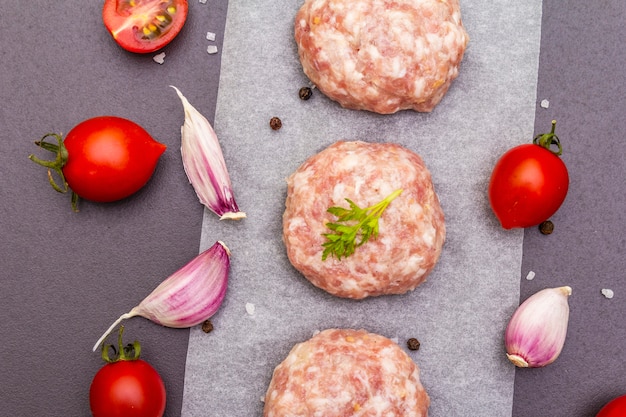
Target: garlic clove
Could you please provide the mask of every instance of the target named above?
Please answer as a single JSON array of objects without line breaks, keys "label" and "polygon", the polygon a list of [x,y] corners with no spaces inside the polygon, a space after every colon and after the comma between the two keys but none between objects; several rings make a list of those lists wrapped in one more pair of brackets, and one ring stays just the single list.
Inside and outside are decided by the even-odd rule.
[{"label": "garlic clove", "polygon": [[218,241],[213,246],[201,253],[161,283],[138,305],[128,312],[119,317],[107,330],[95,344],[93,350],[97,349],[110,332],[123,320],[136,316],[140,316],[167,327],[178,328],[186,328],[194,326],[203,322],[215,314],[221,305],[226,294],[230,264],[230,251],[223,242]]},{"label": "garlic clove", "polygon": [[185,172],[201,203],[223,219],[239,220],[246,217],[245,213],[240,211],[234,197],[231,182],[219,141],[210,123],[199,111],[192,106],[178,88],[172,86],[182,102],[185,114],[185,120],[181,130],[181,153]]},{"label": "garlic clove", "polygon": [[571,286],[565,286],[556,288],[546,288],[534,294],[522,303],[514,313],[509,322],[505,332],[505,344],[508,359],[517,367],[543,367],[553,362],[560,354],[565,341],[569,317],[569,311],[568,298],[572,292]]}]

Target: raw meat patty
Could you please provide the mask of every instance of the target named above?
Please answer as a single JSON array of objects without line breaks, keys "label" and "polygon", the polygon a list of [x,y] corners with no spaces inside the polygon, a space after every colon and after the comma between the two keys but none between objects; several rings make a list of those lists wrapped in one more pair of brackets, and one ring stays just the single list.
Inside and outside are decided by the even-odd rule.
[{"label": "raw meat patty", "polygon": [[275,368],[265,399],[264,417],[335,417],[344,416],[427,417],[430,400],[420,381],[418,367],[400,347],[385,337],[364,331],[331,329],[319,333],[308,341],[295,345],[285,360]]},{"label": "raw meat patty", "polygon": [[295,38],[303,71],[322,92],[346,108],[367,110],[383,114],[393,113],[399,110],[410,109],[422,112],[430,112],[441,100],[458,74],[458,70],[469,38],[462,24],[459,0],[306,0],[295,18]]},{"label": "raw meat patty", "polygon": [[[430,173],[419,155],[399,145],[390,143],[337,142],[309,159],[287,179],[286,209],[283,215],[283,236],[289,260],[312,284],[340,297],[357,299],[386,294],[401,294],[413,289],[425,280],[438,261],[445,238],[444,216],[432,183]],[[336,217],[326,211],[333,206],[349,207],[346,197],[362,208],[369,207],[383,200],[398,188],[403,192],[392,201],[380,217],[378,237],[356,248],[354,255],[339,260],[331,255],[322,261],[324,233],[329,233],[326,223],[335,221]]]}]

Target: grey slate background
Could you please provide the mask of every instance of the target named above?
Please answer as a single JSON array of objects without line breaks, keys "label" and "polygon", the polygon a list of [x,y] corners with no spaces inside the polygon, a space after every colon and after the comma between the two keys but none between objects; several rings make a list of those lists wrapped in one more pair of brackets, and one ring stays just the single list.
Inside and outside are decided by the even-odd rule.
[{"label": "grey slate background", "polygon": [[[0,400],[3,405],[0,416],[88,416],[88,386],[102,362],[90,347],[105,329],[93,324],[99,316],[127,312],[165,278],[198,253],[203,211],[185,179],[178,152],[183,111],[169,84],[180,86],[197,108],[210,117],[214,114],[220,57],[206,54],[206,31],[218,33],[216,45],[220,48],[227,3],[210,0],[204,5],[191,0],[189,20],[180,36],[167,49],[164,65],[154,63],[151,56],[136,56],[119,49],[101,24],[101,2],[64,1],[63,6],[43,0],[5,0],[0,11],[0,124],[1,128],[0,271]],[[623,341],[626,330],[626,301],[624,217],[624,182],[626,166],[625,75],[626,4],[621,0],[602,0],[597,2],[544,0],[536,121],[536,134],[545,131],[555,117],[571,179],[569,197],[553,219],[557,230],[545,237],[532,228],[525,232],[521,284],[522,300],[544,286],[570,285],[573,289],[569,334],[562,356],[548,368],[516,371],[513,416],[585,417],[594,415],[609,398],[626,393]],[[70,212],[68,196],[57,195],[46,182],[44,170],[28,161],[26,156],[36,150],[32,142],[50,131],[66,133],[77,122],[101,114],[119,115],[136,121],[168,147],[151,181],[140,193],[122,202],[103,205],[82,202],[80,214]],[[142,319],[127,321],[126,337],[143,341],[143,357],[157,368],[168,384],[167,417],[180,415],[188,331],[162,328]],[[613,288],[616,297],[608,301],[599,293],[602,288]],[[532,282],[523,279],[531,269],[537,276]],[[551,104],[546,110],[538,104],[546,98]],[[104,305],[101,295],[105,293],[113,296]]]},{"label": "grey slate background", "polygon": [[[165,63],[159,66],[150,55],[134,55],[119,48],[102,25],[102,2],[73,0],[62,2],[5,0],[0,7],[0,122],[1,130],[0,173],[2,177],[0,208],[1,257],[0,280],[0,347],[0,416],[89,416],[88,390],[92,377],[102,365],[99,355],[90,349],[106,328],[103,318],[122,314],[142,300],[157,284],[198,254],[203,211],[185,176],[180,156],[180,128],[184,119],[183,107],[170,84],[180,87],[203,113],[213,118],[219,73],[219,55],[208,55],[207,30],[219,34],[215,44],[221,49],[226,2],[212,1],[210,5],[191,1],[188,21],[179,36],[165,48]],[[47,183],[45,170],[26,159],[29,153],[39,153],[33,142],[48,132],[67,133],[75,124],[90,117],[109,114],[128,118],[142,125],[154,138],[168,146],[149,184],[137,194],[119,203],[103,204],[81,202],[79,214],[71,212],[68,195],[57,194]],[[189,331],[167,329],[142,319],[127,320],[125,334],[128,342],[138,339],[143,343],[142,357],[160,371],[168,390],[167,416],[179,416],[182,403],[183,377]]]},{"label": "grey slate background", "polygon": [[[562,354],[556,362],[543,369],[521,370],[516,371],[513,416],[595,416],[604,403],[616,396],[626,394],[625,358],[626,312],[626,237],[626,199],[625,195],[626,163],[626,51],[623,44],[626,39],[626,3],[620,0],[605,0],[596,2],[544,0],[535,133],[542,133],[549,130],[551,119],[557,119],[557,132],[564,147],[563,158],[570,172],[570,189],[564,204],[553,218],[555,229],[553,235],[543,236],[534,228],[525,230],[521,286],[521,299],[546,286],[570,285],[573,289],[568,336]],[[606,299],[600,294],[601,288],[610,288],[616,293],[613,299]],[[528,271],[537,272],[533,281],[524,280]],[[549,109],[540,108],[539,103],[544,99],[550,100]]]}]

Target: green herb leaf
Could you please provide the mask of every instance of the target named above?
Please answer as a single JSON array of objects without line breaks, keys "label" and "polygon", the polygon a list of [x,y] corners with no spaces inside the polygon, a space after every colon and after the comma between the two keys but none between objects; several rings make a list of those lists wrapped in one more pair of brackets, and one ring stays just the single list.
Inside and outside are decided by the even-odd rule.
[{"label": "green herb leaf", "polygon": [[393,200],[402,193],[403,189],[398,189],[381,201],[373,206],[362,209],[352,201],[346,198],[351,209],[336,206],[330,207],[327,211],[331,214],[337,217],[336,221],[325,224],[334,233],[327,233],[322,235],[328,240],[321,245],[324,249],[322,256],[322,260],[326,260],[328,256],[333,256],[340,260],[349,256],[355,252],[356,247],[360,246],[367,242],[371,238],[375,239],[378,235],[379,228],[378,221],[384,211],[391,202]]}]

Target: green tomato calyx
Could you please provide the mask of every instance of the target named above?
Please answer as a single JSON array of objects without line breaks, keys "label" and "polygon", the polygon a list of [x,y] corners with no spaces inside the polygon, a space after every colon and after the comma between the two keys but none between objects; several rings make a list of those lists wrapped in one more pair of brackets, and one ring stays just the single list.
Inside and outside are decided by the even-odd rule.
[{"label": "green tomato calyx", "polygon": [[[39,165],[48,168],[48,180],[53,189],[60,193],[66,193],[69,189],[62,169],[68,161],[68,152],[63,142],[61,135],[53,133],[48,133],[40,140],[35,142],[36,145],[43,149],[53,153],[56,156],[54,160],[44,160],[39,158],[32,154],[28,158]],[[73,211],[78,212],[77,204],[78,202],[78,195],[72,191],[71,202]],[[62,182],[62,185],[58,185],[54,179],[52,173],[53,170],[60,178]],[[50,137],[56,138],[57,144],[48,142],[45,140]]]},{"label": "green tomato calyx", "polygon": [[[123,344],[123,335],[124,327],[123,325],[119,328],[117,349],[113,344],[102,344],[102,351],[101,356],[104,361],[108,363],[114,363],[120,361],[130,361],[139,359],[141,351],[140,343],[136,340],[133,343]],[[108,350],[112,350],[114,355],[111,357]]]},{"label": "green tomato calyx", "polygon": [[[559,139],[557,135],[555,134],[556,120],[552,120],[552,127],[550,132],[538,135],[533,139],[533,143],[542,147],[548,150],[559,157],[562,153],[563,149]],[[558,150],[553,150],[551,149],[553,145],[557,146]]]}]

